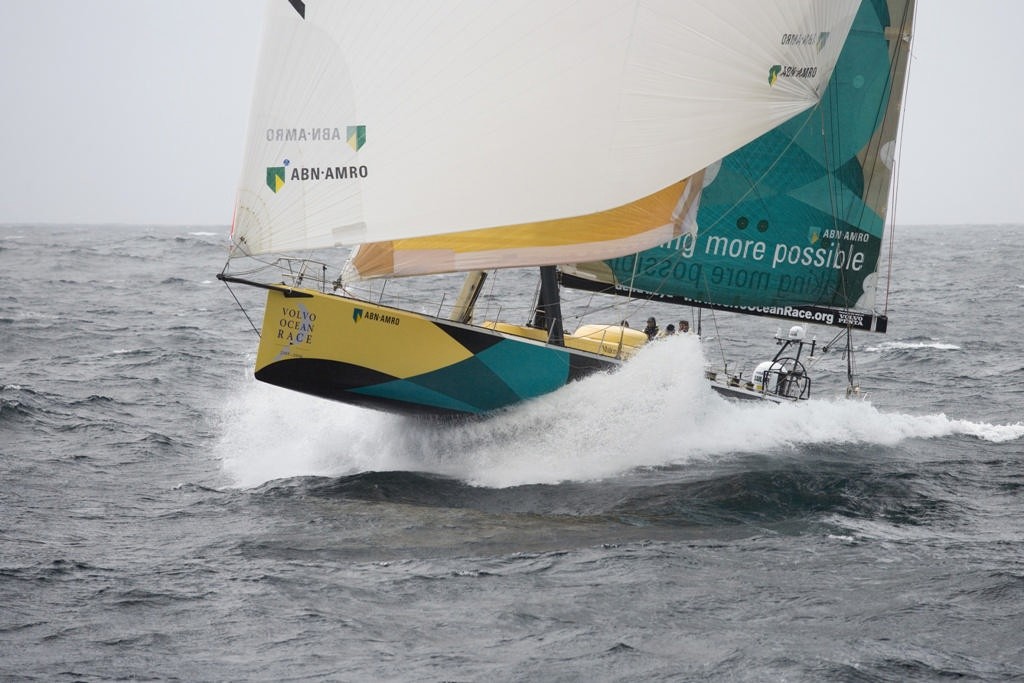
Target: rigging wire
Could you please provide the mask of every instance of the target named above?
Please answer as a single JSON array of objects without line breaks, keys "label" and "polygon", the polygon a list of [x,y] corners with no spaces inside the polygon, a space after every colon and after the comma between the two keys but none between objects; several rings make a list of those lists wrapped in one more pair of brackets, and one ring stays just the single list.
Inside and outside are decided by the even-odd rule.
[{"label": "rigging wire", "polygon": [[[833,115],[826,120],[825,107],[820,107],[821,125],[822,154],[825,161],[825,176],[833,231],[840,232],[840,207],[842,203],[843,183],[837,181],[837,166],[842,147],[842,127],[840,123],[840,114],[839,97],[837,89],[827,87],[826,94],[829,98]],[[849,311],[850,295],[846,269],[840,269],[836,274],[836,292],[840,296],[845,308]],[[836,140],[836,149],[831,148],[829,144],[830,140]],[[859,229],[863,221],[858,220],[856,225]],[[863,219],[863,209],[866,205],[862,203],[861,219]]]},{"label": "rigging wire", "polygon": [[261,336],[259,331],[246,310],[227,281],[223,281],[227,289],[252,328],[258,338]]},{"label": "rigging wire", "polygon": [[[889,299],[891,291],[896,224],[895,219],[896,208],[898,204],[899,176],[899,168],[902,157],[903,138],[902,133],[898,137],[898,154],[894,154],[894,162],[892,188],[890,196],[890,207],[891,211],[889,237],[885,295],[883,305],[883,311],[887,316]],[[909,93],[911,72],[909,62],[914,58],[912,50],[912,34],[913,28],[916,23],[916,14],[917,6],[915,0],[910,0],[904,10],[904,14],[900,27],[900,35],[896,40],[907,43],[904,51],[898,43],[896,50],[896,57],[893,61],[894,65],[902,59],[909,63],[903,69],[894,71],[894,73],[903,73],[904,82],[903,89],[903,101],[905,102]],[[898,116],[898,130],[902,131],[905,118],[905,107],[901,107]],[[911,28],[911,33],[907,32],[908,22]],[[912,11],[909,5],[913,5]]]},{"label": "rigging wire", "polygon": [[[824,108],[821,108],[821,132],[823,156],[825,160],[827,186],[833,230],[838,232],[840,228],[839,208],[842,203],[842,196],[845,185],[838,180],[836,171],[840,170],[837,166],[842,145],[842,135],[843,129],[840,123],[838,92],[830,88],[826,93],[830,99],[832,116],[826,121]],[[850,393],[855,383],[853,365],[852,326],[848,325],[833,338],[833,343],[844,335],[846,340],[845,355],[847,362],[847,393]],[[847,311],[850,307],[850,294],[849,281],[845,270],[839,270],[836,275],[837,292]],[[867,202],[860,202],[861,212],[855,226],[862,230],[864,216],[867,210]],[[835,148],[830,147],[829,140],[836,140]],[[870,178],[863,187],[871,187]],[[828,350],[829,345],[825,346],[822,355]],[[882,109],[883,123],[885,109]]]},{"label": "rigging wire", "polygon": [[715,334],[713,338],[718,346],[719,354],[722,359],[723,372],[728,374],[728,361],[726,360],[724,347],[722,343],[722,335],[719,326],[715,309],[709,309],[711,316]]}]

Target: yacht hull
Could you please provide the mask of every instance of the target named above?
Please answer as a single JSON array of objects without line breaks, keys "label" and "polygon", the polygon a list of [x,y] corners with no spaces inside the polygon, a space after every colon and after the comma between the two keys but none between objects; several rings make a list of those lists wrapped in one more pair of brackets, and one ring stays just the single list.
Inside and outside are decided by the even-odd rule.
[{"label": "yacht hull", "polygon": [[[568,383],[593,373],[617,368],[622,360],[597,353],[555,345],[493,329],[469,325],[314,290],[277,288],[269,289],[255,371],[257,380],[319,397],[402,414],[447,416],[478,415],[504,408],[559,389]],[[536,335],[542,331],[522,328]]]}]

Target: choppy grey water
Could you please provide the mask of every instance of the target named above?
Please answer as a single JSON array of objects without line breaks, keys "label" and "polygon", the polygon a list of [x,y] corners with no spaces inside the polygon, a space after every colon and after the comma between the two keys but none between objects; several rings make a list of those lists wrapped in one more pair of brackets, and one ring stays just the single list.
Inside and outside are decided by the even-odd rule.
[{"label": "choppy grey water", "polygon": [[[690,337],[654,346],[613,376],[597,376],[491,420],[444,427],[310,399],[250,379],[256,337],[215,275],[226,253],[222,231],[189,228],[0,226],[0,339],[0,678],[14,680],[547,680],[1009,680],[1024,676],[1024,359],[1021,349],[1024,245],[1022,226],[911,228],[899,230],[889,335],[856,338],[864,403],[830,400],[846,367],[840,358],[821,360],[823,397],[801,406],[747,406],[721,401],[702,382],[698,343]],[[721,321],[705,345],[749,356],[771,353],[772,320]]]}]

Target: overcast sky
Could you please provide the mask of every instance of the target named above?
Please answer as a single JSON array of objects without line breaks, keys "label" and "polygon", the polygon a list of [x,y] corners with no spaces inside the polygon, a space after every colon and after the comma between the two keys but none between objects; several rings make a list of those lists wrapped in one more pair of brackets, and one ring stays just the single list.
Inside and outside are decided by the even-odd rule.
[{"label": "overcast sky", "polygon": [[[0,125],[4,154],[0,169],[0,222],[175,224],[228,226],[238,180],[263,11],[262,0],[0,0]],[[896,221],[901,224],[1024,223],[1024,185],[1019,165],[1024,153],[1022,106],[1024,94],[1024,44],[1019,35],[1024,22],[1024,0],[919,0],[901,160]]]}]

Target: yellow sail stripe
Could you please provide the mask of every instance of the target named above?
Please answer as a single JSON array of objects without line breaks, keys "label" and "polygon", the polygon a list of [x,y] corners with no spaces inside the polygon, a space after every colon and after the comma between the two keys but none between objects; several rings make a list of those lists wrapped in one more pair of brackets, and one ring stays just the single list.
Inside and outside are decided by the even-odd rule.
[{"label": "yellow sail stripe", "polygon": [[669,240],[681,234],[678,220],[673,215],[690,179],[684,179],[655,193],[625,205],[587,215],[423,237],[363,244],[351,263],[362,278],[449,272],[468,269],[546,265],[564,262],[571,252],[586,260],[609,258],[641,250]]}]

